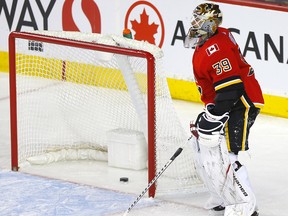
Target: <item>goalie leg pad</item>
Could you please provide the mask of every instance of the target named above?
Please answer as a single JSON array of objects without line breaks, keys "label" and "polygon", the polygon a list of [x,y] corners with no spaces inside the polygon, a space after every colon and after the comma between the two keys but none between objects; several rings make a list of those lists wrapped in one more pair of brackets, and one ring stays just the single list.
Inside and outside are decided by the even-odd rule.
[{"label": "goalie leg pad", "polygon": [[210,179],[209,179],[205,170],[203,164],[200,152],[199,144],[197,138],[194,136],[192,136],[190,140],[190,144],[192,145],[193,149],[194,158],[195,162],[195,166],[198,174],[204,183],[208,190],[210,194],[210,196],[206,203],[205,204],[204,208],[208,210],[213,208],[224,204],[223,200],[218,194],[211,183]]},{"label": "goalie leg pad", "polygon": [[213,189],[223,201],[225,206],[234,206],[245,203],[245,204],[238,207],[244,206],[241,211],[247,211],[251,215],[254,211],[256,207],[256,199],[254,194],[252,190],[247,186],[242,174],[247,172],[245,167],[243,166],[236,172],[233,167],[230,160],[229,153],[227,149],[226,141],[224,135],[220,135],[216,146],[202,144],[202,140],[198,139],[199,150],[200,154],[200,161],[206,174],[206,180]]},{"label": "goalie leg pad", "polygon": [[[228,198],[224,200],[228,202],[227,203],[225,211],[225,216],[234,215],[245,215],[249,216],[252,215],[256,208],[256,198],[249,184],[248,183],[247,175],[247,171],[245,166],[241,166],[236,172],[234,169],[229,170],[228,174],[227,175],[226,188],[223,192],[223,196]],[[234,191],[234,193],[231,193],[232,197],[226,195],[228,191]]]},{"label": "goalie leg pad", "polygon": [[240,168],[236,171],[234,171],[235,188],[242,199],[243,199],[244,203],[236,204],[227,206],[225,210],[225,216],[234,215],[246,215],[250,216],[251,215],[257,210],[256,199],[255,195],[252,188],[248,177],[248,173],[246,167],[240,164]]}]

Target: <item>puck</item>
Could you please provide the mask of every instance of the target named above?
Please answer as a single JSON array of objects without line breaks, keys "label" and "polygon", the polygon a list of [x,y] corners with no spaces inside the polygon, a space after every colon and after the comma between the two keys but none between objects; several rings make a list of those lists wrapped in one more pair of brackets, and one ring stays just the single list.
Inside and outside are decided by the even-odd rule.
[{"label": "puck", "polygon": [[129,178],[128,180],[128,177],[121,177],[120,180],[120,182],[128,182]]}]

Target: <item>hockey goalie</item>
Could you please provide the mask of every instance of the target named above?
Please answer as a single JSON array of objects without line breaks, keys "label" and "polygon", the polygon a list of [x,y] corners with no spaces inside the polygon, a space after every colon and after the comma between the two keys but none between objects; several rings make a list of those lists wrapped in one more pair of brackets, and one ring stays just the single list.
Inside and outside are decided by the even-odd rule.
[{"label": "hockey goalie", "polygon": [[249,132],[264,103],[261,89],[259,84],[255,77],[254,71],[250,64],[248,64],[241,53],[238,45],[229,30],[220,26],[222,22],[222,13],[218,4],[208,3],[202,3],[194,9],[190,27],[184,43],[185,47],[191,47],[195,48],[192,60],[193,70],[194,75],[197,86],[201,95],[201,99],[205,106],[204,112],[200,114],[194,123],[190,125],[192,136],[191,143],[195,150],[195,156],[198,171],[210,192],[210,197],[206,204],[210,215],[241,216],[258,216],[259,214],[255,195],[249,181],[247,169],[238,159],[238,152],[249,150],[248,141]]}]

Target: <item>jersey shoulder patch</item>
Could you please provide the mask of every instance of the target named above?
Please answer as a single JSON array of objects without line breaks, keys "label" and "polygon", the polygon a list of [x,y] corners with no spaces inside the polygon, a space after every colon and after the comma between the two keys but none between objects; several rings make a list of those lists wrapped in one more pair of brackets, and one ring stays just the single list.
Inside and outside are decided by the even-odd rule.
[{"label": "jersey shoulder patch", "polygon": [[218,45],[216,43],[212,45],[207,48],[206,47],[206,52],[208,56],[210,56],[216,52],[220,50]]}]

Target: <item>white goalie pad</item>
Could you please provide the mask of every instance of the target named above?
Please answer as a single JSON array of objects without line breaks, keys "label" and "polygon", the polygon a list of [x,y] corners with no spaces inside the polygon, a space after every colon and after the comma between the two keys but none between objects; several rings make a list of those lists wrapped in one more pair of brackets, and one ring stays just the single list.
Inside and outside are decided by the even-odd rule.
[{"label": "white goalie pad", "polygon": [[196,170],[198,174],[201,178],[207,188],[210,193],[210,197],[205,204],[204,208],[208,210],[214,208],[215,206],[224,205],[224,203],[222,199],[215,190],[204,168],[201,156],[199,144],[196,137],[194,136],[193,135],[190,139],[190,143],[194,150],[193,153],[194,158],[195,162]]},{"label": "white goalie pad", "polygon": [[224,135],[213,135],[210,140],[209,137],[204,137],[200,135],[197,140],[194,136],[191,143],[195,148],[197,156],[195,157],[198,170],[212,196],[219,197],[219,205],[221,204],[227,207],[225,211],[225,216],[232,215],[238,215],[236,212],[240,212],[245,213],[240,215],[252,215],[255,209],[256,205],[256,200],[255,196],[253,192],[245,183],[245,175],[241,175],[241,172],[246,172],[246,169],[243,165],[237,172],[233,169],[233,165],[231,164],[226,142]]}]

